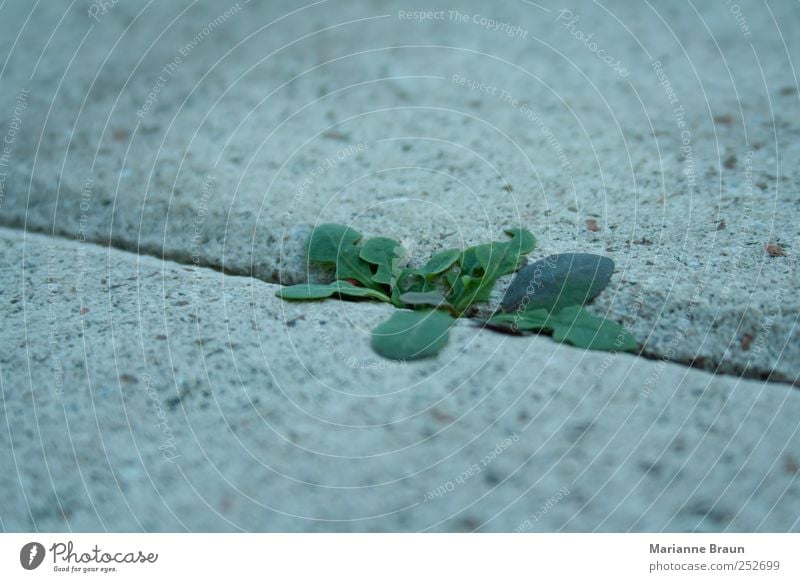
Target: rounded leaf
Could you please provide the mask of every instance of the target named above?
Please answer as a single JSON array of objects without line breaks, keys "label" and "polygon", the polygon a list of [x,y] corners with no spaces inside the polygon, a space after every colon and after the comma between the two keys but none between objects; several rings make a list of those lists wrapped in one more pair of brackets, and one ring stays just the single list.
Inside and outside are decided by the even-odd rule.
[{"label": "rounded leaf", "polygon": [[315,227],[309,236],[307,247],[308,260],[324,263],[336,263],[338,258],[341,253],[343,248],[352,246],[362,238],[362,234],[355,230],[343,225],[332,223],[326,223]]},{"label": "rounded leaf", "polygon": [[528,254],[534,250],[536,240],[534,235],[529,230],[522,228],[514,228],[510,229],[506,229],[504,232],[514,240],[506,244],[511,244],[522,254]]},{"label": "rounded leaf", "polygon": [[386,321],[377,326],[372,333],[372,346],[375,351],[386,358],[401,360],[409,360],[432,356],[438,353],[446,344],[448,340],[449,330],[453,322],[453,318],[440,311],[410,311],[402,310],[395,313]]},{"label": "rounded leaf", "polygon": [[607,286],[614,269],[614,262],[610,259],[599,255],[576,253],[555,254],[522,268],[510,285],[501,303],[501,309],[507,312],[511,311],[545,309],[553,313],[568,306],[582,305],[592,300]]}]

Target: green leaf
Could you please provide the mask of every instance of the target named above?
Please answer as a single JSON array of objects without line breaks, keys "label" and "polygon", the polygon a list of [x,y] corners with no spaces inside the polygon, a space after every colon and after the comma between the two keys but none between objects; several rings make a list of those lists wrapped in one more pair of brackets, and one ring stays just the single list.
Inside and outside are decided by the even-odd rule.
[{"label": "green leaf", "polygon": [[487,322],[493,326],[505,329],[514,333],[518,333],[528,331],[548,331],[552,330],[552,318],[546,310],[532,310],[512,313],[498,313],[492,316]]},{"label": "green leaf", "polygon": [[331,285],[327,284],[300,284],[296,285],[283,287],[276,292],[277,297],[287,300],[316,300],[330,297],[335,291]]},{"label": "green leaf", "polygon": [[485,243],[485,244],[469,247],[463,251],[459,260],[462,274],[477,275],[482,275],[482,267],[477,255],[480,250],[484,248],[490,249],[492,245],[491,243]]},{"label": "green leaf", "polygon": [[372,345],[374,350],[384,357],[399,360],[409,360],[432,356],[438,353],[446,344],[448,340],[449,330],[454,321],[451,317],[444,313],[436,310],[426,311],[413,311],[401,310],[392,315],[389,319],[376,327],[372,333]]},{"label": "green leaf", "polygon": [[417,274],[412,268],[403,268],[396,282],[397,287],[401,293],[409,291],[422,291],[422,288],[425,284],[425,278]]},{"label": "green leaf", "polygon": [[535,245],[535,237],[527,229],[509,229],[504,232],[513,238],[509,241],[487,243],[466,249],[462,256],[461,264],[464,274],[497,277],[514,272],[518,267],[524,255],[532,251]]},{"label": "green leaf", "polygon": [[371,277],[374,282],[390,286],[394,286],[395,282],[401,271],[399,264],[401,260],[405,257],[406,251],[398,242],[393,239],[382,237],[368,239],[361,248],[359,256],[365,261],[378,267],[376,273]]},{"label": "green leaf", "polygon": [[372,278],[372,271],[369,264],[360,258],[359,248],[355,246],[349,246],[347,247],[341,247],[336,262],[336,271],[335,275],[336,279],[341,280],[351,279],[360,283],[366,287],[377,288]]},{"label": "green leaf", "polygon": [[450,301],[459,313],[464,313],[473,303],[489,301],[490,296],[496,279],[492,278],[471,277],[467,275],[463,275],[456,280],[452,291],[450,295]]},{"label": "green leaf", "polygon": [[400,300],[400,296],[405,293],[411,292],[422,293],[438,290],[437,283],[416,273],[413,269],[406,268],[401,270],[400,274],[396,281],[396,285],[392,289],[392,303],[398,307],[402,307],[406,304]]},{"label": "green leaf", "polygon": [[514,239],[506,244],[508,244],[518,248],[518,252],[522,255],[530,253],[534,250],[536,240],[534,235],[529,230],[522,228],[513,228],[503,231]]},{"label": "green leaf", "polygon": [[551,316],[553,333],[553,339],[586,349],[626,351],[638,349],[638,344],[626,329],[614,322],[601,317],[591,315],[579,306],[570,306]]},{"label": "green leaf", "polygon": [[280,288],[276,293],[277,296],[286,300],[316,300],[330,297],[335,294],[343,296],[363,298],[368,297],[378,299],[389,303],[390,299],[387,295],[375,290],[356,286],[344,281],[337,281],[330,284],[302,284]]},{"label": "green leaf", "polygon": [[509,241],[478,246],[476,250],[476,257],[486,276],[495,278],[512,273],[518,269],[525,255],[532,251],[535,245],[535,237],[525,229],[509,229],[504,232],[513,238]]},{"label": "green leaf", "polygon": [[361,233],[343,225],[331,223],[326,223],[315,227],[309,236],[307,247],[307,256],[310,261],[335,264],[342,249],[347,248],[352,246],[362,238]]},{"label": "green leaf", "polygon": [[436,254],[422,267],[414,272],[425,277],[442,273],[451,267],[458,259],[461,254],[460,249],[447,249]]},{"label": "green leaf", "polygon": [[522,263],[524,256],[535,247],[535,237],[525,229],[510,229],[505,231],[511,237],[511,241],[487,243],[468,248],[463,252],[460,260],[461,276],[453,281],[449,298],[453,305],[462,313],[466,311],[472,303],[488,301],[497,278],[515,272]]},{"label": "green leaf", "polygon": [[519,268],[522,257],[518,250],[504,244],[493,244],[491,245],[481,246],[476,249],[476,257],[483,272],[483,277],[487,277],[495,279],[503,275],[512,273]]},{"label": "green leaf", "polygon": [[490,295],[494,280],[489,281],[489,292],[486,293],[486,282],[482,280],[483,272],[477,258],[478,246],[466,249],[461,255],[460,264],[461,269],[459,273],[448,273],[445,278],[450,288],[448,299],[461,314],[473,303],[481,300],[479,295],[486,296]]},{"label": "green leaf", "polygon": [[597,255],[580,253],[564,253],[550,256],[524,267],[512,281],[501,303],[501,309],[508,312],[512,311],[545,309],[551,312],[557,312],[568,306],[582,305],[593,299],[607,286],[614,269],[614,263],[611,259]]},{"label": "green leaf", "polygon": [[420,291],[415,287],[419,281],[424,281],[422,277],[415,275],[413,270],[409,268],[401,269],[401,272],[396,281],[395,287],[392,287],[392,304],[398,307],[403,307],[404,303],[400,300],[400,296],[404,293],[410,291]]},{"label": "green leaf", "polygon": [[378,289],[378,285],[372,282],[372,271],[369,264],[359,257],[360,249],[355,245],[362,237],[361,233],[342,225],[330,223],[319,225],[310,234],[307,247],[308,259],[317,262],[335,264],[336,271],[335,275],[338,280],[353,280],[367,287]]},{"label": "green leaf", "polygon": [[526,332],[552,332],[554,340],[588,349],[613,351],[630,351],[639,348],[638,344],[627,330],[613,321],[592,315],[579,306],[570,306],[553,315],[545,309],[519,311],[512,313],[497,313],[485,322],[488,327],[502,331],[520,334]]}]

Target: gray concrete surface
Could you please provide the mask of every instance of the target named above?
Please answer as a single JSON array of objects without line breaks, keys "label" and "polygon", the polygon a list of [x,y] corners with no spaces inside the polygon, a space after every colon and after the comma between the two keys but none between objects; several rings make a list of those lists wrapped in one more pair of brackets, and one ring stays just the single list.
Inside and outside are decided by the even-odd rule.
[{"label": "gray concrete surface", "polygon": [[480,330],[461,320],[440,358],[384,368],[369,348],[368,331],[388,314],[390,306],[339,302],[292,304],[275,299],[276,285],[60,239],[1,229],[4,349],[0,356],[3,401],[0,433],[2,525],[6,531],[39,530],[475,531],[797,531],[800,527],[799,391],[785,385],[719,376],[673,364],[575,349],[540,338],[518,338]]},{"label": "gray concrete surface", "polygon": [[[0,207],[4,349],[0,363],[5,419],[1,495],[14,501],[1,509],[1,529],[494,530],[797,529],[797,385],[800,366],[798,239],[800,232],[800,96],[797,75],[799,7],[789,2],[686,3],[471,1],[422,7],[401,0],[293,2],[31,2],[8,0],[0,5]],[[348,223],[366,234],[398,237],[419,262],[441,248],[498,239],[507,226],[526,226],[539,237],[532,259],[560,252],[597,252],[615,259],[618,271],[591,309],[625,324],[645,346],[645,359],[580,352],[545,340],[502,338],[461,324],[441,359],[382,371],[363,334],[387,314],[382,306],[333,302],[299,307],[274,300],[275,284],[325,278],[303,262],[302,244],[313,223]],[[426,503],[424,494],[453,481],[513,433],[521,437],[480,473]],[[571,491],[540,519],[522,525],[564,487]],[[154,401],[165,411],[174,444],[159,431]],[[442,10],[423,22],[412,13],[419,10]],[[343,353],[367,367],[352,369]]]}]

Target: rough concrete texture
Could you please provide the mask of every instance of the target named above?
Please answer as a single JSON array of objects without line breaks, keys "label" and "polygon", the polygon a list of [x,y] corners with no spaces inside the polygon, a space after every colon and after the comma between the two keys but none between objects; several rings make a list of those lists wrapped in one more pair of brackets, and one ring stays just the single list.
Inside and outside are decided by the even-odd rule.
[{"label": "rough concrete texture", "polygon": [[[557,2],[469,2],[423,8],[443,11],[423,22],[408,13],[422,8],[400,0],[299,3],[121,2],[103,10],[84,0],[65,12],[61,4],[5,2],[0,27],[4,63],[0,119],[12,119],[18,91],[28,91],[0,215],[0,224],[86,238],[136,251],[211,266],[273,282],[297,282],[308,276],[300,248],[309,225],[322,221],[348,222],[366,234],[400,237],[420,261],[439,248],[497,239],[505,227],[524,224],[540,237],[536,257],[573,250],[608,254],[619,264],[612,287],[596,308],[627,324],[646,344],[646,353],[718,371],[796,382],[800,360],[798,282],[798,168],[800,103],[796,74],[798,6],[789,2],[689,3],[677,5],[572,2],[567,14]],[[759,350],[747,349],[760,336]]]},{"label": "rough concrete texture", "polygon": [[784,531],[800,529],[799,392],[785,385],[738,379],[636,357],[578,350],[540,338],[518,338],[481,330],[462,319],[440,358],[394,366],[370,352],[368,331],[393,309],[382,305],[330,301],[307,304],[288,304],[275,298],[276,285],[73,242],[3,230],[0,235],[5,345],[1,358],[4,430],[0,431],[2,526],[7,530],[98,530],[463,531]]}]

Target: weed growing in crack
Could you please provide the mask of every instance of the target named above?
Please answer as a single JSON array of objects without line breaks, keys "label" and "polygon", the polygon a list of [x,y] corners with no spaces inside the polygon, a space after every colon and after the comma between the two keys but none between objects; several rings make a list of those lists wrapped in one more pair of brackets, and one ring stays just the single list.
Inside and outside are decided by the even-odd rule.
[{"label": "weed growing in crack", "polygon": [[506,229],[509,239],[482,244],[464,249],[448,249],[435,254],[421,268],[403,267],[407,252],[395,239],[380,237],[363,240],[362,234],[344,225],[323,223],[312,230],[307,243],[307,260],[335,268],[335,281],[328,284],[302,284],[280,288],[276,295],[286,300],[318,300],[328,298],[379,300],[391,304],[400,309],[372,331],[372,347],[379,355],[396,360],[409,360],[436,355],[447,343],[450,329],[456,318],[472,317],[474,304],[488,301],[496,281],[501,277],[519,271],[509,287],[497,312],[479,323],[490,329],[520,335],[532,333],[550,334],[554,340],[589,349],[613,351],[632,351],[639,347],[629,332],[615,322],[586,312],[582,306],[596,297],[608,284],[615,265],[611,259],[592,254],[572,253],[553,255],[525,267],[526,257],[535,247],[535,237],[527,229]]}]

